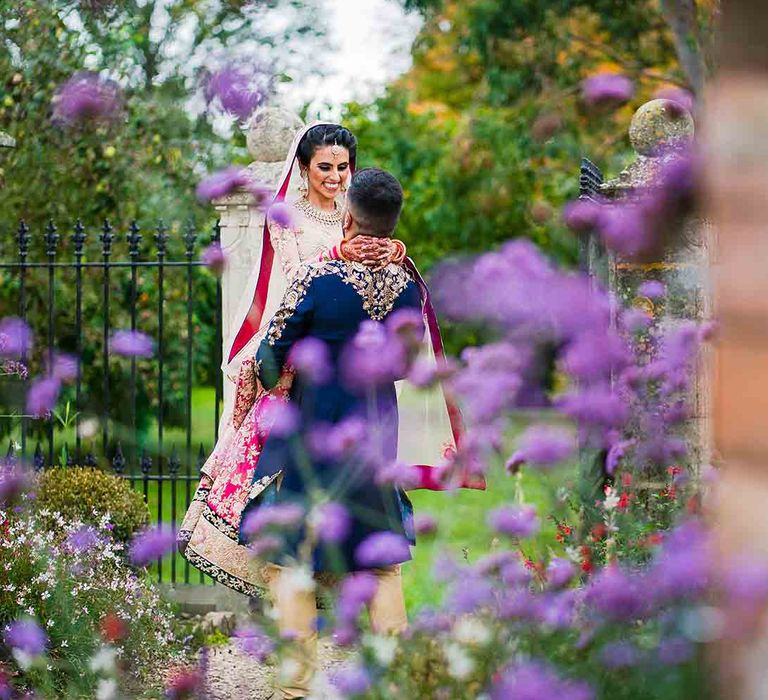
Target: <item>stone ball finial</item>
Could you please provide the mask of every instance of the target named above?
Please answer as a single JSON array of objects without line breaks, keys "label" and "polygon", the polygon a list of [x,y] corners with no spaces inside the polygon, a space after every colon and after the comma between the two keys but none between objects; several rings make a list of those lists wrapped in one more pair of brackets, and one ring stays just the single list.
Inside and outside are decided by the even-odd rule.
[{"label": "stone ball finial", "polygon": [[247,146],[249,153],[256,161],[267,162],[283,162],[287,152],[297,131],[303,126],[302,120],[292,112],[281,108],[267,107],[256,112],[250,120],[246,137]]},{"label": "stone ball finial", "polygon": [[633,148],[640,155],[653,157],[670,148],[680,148],[693,141],[694,131],[694,121],[690,113],[681,104],[665,99],[655,99],[644,104],[636,111],[632,119],[629,130],[629,136]]}]

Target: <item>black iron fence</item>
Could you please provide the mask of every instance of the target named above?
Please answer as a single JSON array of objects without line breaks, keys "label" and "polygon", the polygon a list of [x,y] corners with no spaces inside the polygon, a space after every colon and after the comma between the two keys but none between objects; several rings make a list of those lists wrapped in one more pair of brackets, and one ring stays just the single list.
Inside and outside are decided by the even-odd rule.
[{"label": "black iron fence", "polygon": [[[220,239],[218,222],[209,232],[199,232],[193,224],[167,226],[161,222],[147,231],[134,222],[121,232],[107,221],[91,231],[78,221],[67,231],[51,223],[35,234],[23,221],[11,235],[5,235],[0,253],[0,316],[17,315],[31,326],[37,340],[29,357],[21,358],[31,377],[45,373],[62,350],[78,358],[75,375],[58,400],[56,413],[47,419],[35,419],[25,414],[23,399],[29,380],[17,380],[17,386],[6,392],[0,435],[8,439],[7,457],[31,463],[38,470],[55,464],[107,467],[142,492],[156,522],[176,526],[188,507],[203,462],[216,440],[222,395],[221,376],[221,281],[201,269],[200,248]],[[111,355],[109,339],[115,330],[141,331],[154,339],[155,347],[151,359]],[[159,581],[191,582],[190,566],[176,556],[156,568]]]}]

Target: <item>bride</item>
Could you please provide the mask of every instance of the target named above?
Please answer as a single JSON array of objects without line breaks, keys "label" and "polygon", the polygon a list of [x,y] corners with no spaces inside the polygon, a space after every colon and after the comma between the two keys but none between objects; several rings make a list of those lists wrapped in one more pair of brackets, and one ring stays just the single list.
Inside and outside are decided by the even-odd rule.
[{"label": "bride", "polygon": [[[342,241],[343,195],[355,166],[356,140],[350,131],[336,124],[317,123],[301,129],[294,140],[263,228],[260,259],[247,285],[224,370],[228,379],[236,384],[232,409],[222,417],[217,445],[201,470],[201,480],[178,534],[180,549],[189,562],[219,582],[247,595],[257,595],[265,586],[259,566],[254,564],[253,553],[238,543],[240,520],[266,435],[278,412],[273,409],[287,398],[293,376],[287,372],[269,393],[258,384],[253,371],[254,354],[289,283],[303,262],[342,258],[376,266],[394,262],[408,265],[421,289],[424,314],[428,329],[427,349],[438,356],[442,354],[442,343],[428,292],[413,264],[406,257],[404,243],[358,236],[352,241]],[[441,396],[436,409],[434,400],[427,399],[417,425],[426,432],[445,435],[454,449],[461,431],[458,410]],[[443,488],[430,465],[441,463],[443,455],[400,454],[399,458],[419,467],[423,488]],[[295,191],[299,194],[290,204],[284,204],[287,196]]]}]

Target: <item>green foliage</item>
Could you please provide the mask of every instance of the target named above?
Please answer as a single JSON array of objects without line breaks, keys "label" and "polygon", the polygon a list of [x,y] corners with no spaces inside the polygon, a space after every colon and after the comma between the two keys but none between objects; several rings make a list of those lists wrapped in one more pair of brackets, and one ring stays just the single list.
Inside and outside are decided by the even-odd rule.
[{"label": "green foliage", "polygon": [[[655,2],[552,0],[546,2],[510,0],[407,1],[405,6],[423,11],[426,23],[414,44],[412,69],[371,105],[349,104],[344,119],[359,137],[361,165],[375,164],[393,171],[404,183],[406,203],[399,232],[419,266],[429,267],[446,254],[480,252],[512,238],[528,237],[562,263],[575,264],[578,242],[564,231],[557,214],[563,203],[578,194],[578,167],[582,155],[596,160],[609,174],[619,170],[630,156],[624,136],[632,111],[663,85],[683,81],[669,31]],[[638,81],[638,94],[631,104],[609,115],[588,113],[578,97],[580,80],[600,70],[623,71]]]},{"label": "green foliage", "polygon": [[76,520],[96,524],[107,514],[113,527],[112,534],[118,542],[128,542],[135,532],[147,524],[149,520],[149,510],[141,494],[132,489],[128,481],[93,468],[71,467],[58,467],[44,470],[40,473],[36,504],[38,509],[50,511],[49,515],[41,517],[44,523],[51,528],[55,527],[55,512],[69,520]]}]

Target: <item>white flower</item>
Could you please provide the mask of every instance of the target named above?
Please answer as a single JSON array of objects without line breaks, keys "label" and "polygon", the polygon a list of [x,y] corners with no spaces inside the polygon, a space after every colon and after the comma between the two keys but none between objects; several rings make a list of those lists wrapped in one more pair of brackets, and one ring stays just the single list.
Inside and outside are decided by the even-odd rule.
[{"label": "white flower", "polygon": [[473,671],[475,664],[473,660],[466,651],[464,647],[452,642],[450,642],[443,645],[443,652],[446,658],[448,665],[448,673],[457,680],[463,680]]},{"label": "white flower", "polygon": [[277,675],[281,684],[285,684],[290,683],[295,680],[297,675],[301,669],[299,662],[294,659],[284,659],[280,665]]},{"label": "white flower", "polygon": [[115,660],[117,653],[115,647],[106,646],[102,646],[96,654],[90,659],[89,666],[91,671],[95,673],[101,672],[108,675],[114,672],[115,668]]},{"label": "white flower", "polygon": [[397,639],[391,636],[373,635],[366,635],[364,642],[373,652],[377,662],[382,666],[389,666],[394,659],[397,648]]},{"label": "white flower", "polygon": [[117,697],[117,681],[114,679],[100,679],[96,691],[96,700],[112,700]]},{"label": "white flower", "polygon": [[312,572],[304,566],[290,568],[284,569],[281,575],[280,583],[286,591],[291,593],[310,592],[315,589],[315,583]]},{"label": "white flower", "polygon": [[33,656],[22,650],[17,648],[12,649],[12,654],[17,663],[19,667],[22,671],[27,671],[31,667],[34,660]]},{"label": "white flower", "polygon": [[473,617],[462,617],[454,626],[454,638],[459,642],[470,645],[476,644],[481,645],[487,643],[491,637],[490,631],[486,625],[478,619]]},{"label": "white flower", "polygon": [[614,510],[618,505],[620,498],[613,487],[605,487],[605,498],[603,504],[603,508],[607,511]]}]

